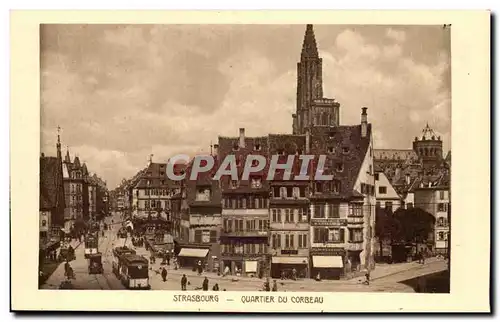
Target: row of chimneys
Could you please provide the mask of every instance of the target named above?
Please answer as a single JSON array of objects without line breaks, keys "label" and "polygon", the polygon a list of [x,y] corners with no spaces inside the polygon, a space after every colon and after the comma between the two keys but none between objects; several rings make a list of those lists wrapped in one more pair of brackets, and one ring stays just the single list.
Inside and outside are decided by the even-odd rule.
[{"label": "row of chimneys", "polygon": [[[367,107],[363,107],[362,109],[361,120],[361,137],[366,137],[367,133]],[[240,128],[239,131],[239,147],[244,148],[245,148],[245,128]],[[305,154],[309,153],[310,141],[310,133],[308,129],[306,132],[306,149]],[[214,143],[213,148],[214,150],[213,153],[217,157],[219,145]]]}]

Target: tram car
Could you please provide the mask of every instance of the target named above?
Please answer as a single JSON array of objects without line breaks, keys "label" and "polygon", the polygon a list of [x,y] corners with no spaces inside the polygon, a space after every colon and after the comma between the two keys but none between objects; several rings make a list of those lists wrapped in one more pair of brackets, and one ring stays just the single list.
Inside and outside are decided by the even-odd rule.
[{"label": "tram car", "polygon": [[100,253],[96,253],[98,254],[90,255],[88,259],[89,260],[88,267],[88,272],[90,275],[95,274],[103,274],[102,254]]},{"label": "tram car", "polygon": [[114,274],[118,276],[119,272],[119,258],[120,258],[125,255],[135,255],[136,251],[132,249],[125,246],[121,247],[115,247],[112,252],[113,256],[112,265],[112,270]]},{"label": "tram car", "polygon": [[85,243],[84,258],[88,258],[93,255],[98,254],[98,234],[94,233],[90,233],[85,236],[84,245]]},{"label": "tram car", "polygon": [[119,252],[114,252],[113,271],[116,276],[127,289],[136,290],[147,290],[151,289],[149,282],[149,261],[144,257],[131,252],[123,252],[123,250]]}]

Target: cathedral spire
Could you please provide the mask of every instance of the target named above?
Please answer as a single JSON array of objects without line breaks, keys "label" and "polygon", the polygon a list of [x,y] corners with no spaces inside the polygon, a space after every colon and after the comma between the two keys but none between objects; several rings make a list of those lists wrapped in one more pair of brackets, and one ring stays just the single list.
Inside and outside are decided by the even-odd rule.
[{"label": "cathedral spire", "polygon": [[61,144],[60,139],[60,133],[61,129],[60,126],[58,126],[57,131],[57,142],[56,146],[57,150],[57,158],[60,160],[62,160]]},{"label": "cathedral spire", "polygon": [[319,58],[319,56],[316,41],[312,24],[308,24],[306,28],[301,55],[301,59],[308,58]]}]

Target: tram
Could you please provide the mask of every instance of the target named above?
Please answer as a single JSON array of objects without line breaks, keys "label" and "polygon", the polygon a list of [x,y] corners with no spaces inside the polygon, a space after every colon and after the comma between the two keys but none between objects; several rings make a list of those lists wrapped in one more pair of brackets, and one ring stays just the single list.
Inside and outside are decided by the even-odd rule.
[{"label": "tram", "polygon": [[151,289],[149,282],[149,262],[145,257],[137,255],[134,250],[123,247],[118,247],[113,250],[113,272],[121,282],[127,289],[140,290],[147,290]]},{"label": "tram", "polygon": [[85,258],[88,258],[93,255],[98,254],[98,244],[99,240],[98,235],[97,233],[90,233],[85,236],[85,240],[84,241],[85,247],[84,254]]}]

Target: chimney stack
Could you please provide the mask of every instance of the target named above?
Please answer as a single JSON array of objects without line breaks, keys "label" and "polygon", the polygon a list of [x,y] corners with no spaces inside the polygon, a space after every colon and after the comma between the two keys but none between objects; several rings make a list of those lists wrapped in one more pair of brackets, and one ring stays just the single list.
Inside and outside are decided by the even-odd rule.
[{"label": "chimney stack", "polygon": [[292,127],[292,131],[294,135],[297,133],[297,116],[296,114],[292,114],[292,118],[293,122]]},{"label": "chimney stack", "polygon": [[308,128],[306,131],[306,140],[305,145],[306,143],[305,150],[306,155],[310,153],[310,131]]},{"label": "chimney stack", "polygon": [[218,154],[218,150],[219,146],[218,144],[214,144],[213,147],[213,156],[217,156]]},{"label": "chimney stack", "polygon": [[364,138],[367,136],[367,107],[363,107],[362,109],[361,120],[361,137]]},{"label": "chimney stack", "polygon": [[239,144],[240,148],[245,148],[245,130],[244,128],[240,128],[239,131]]}]

